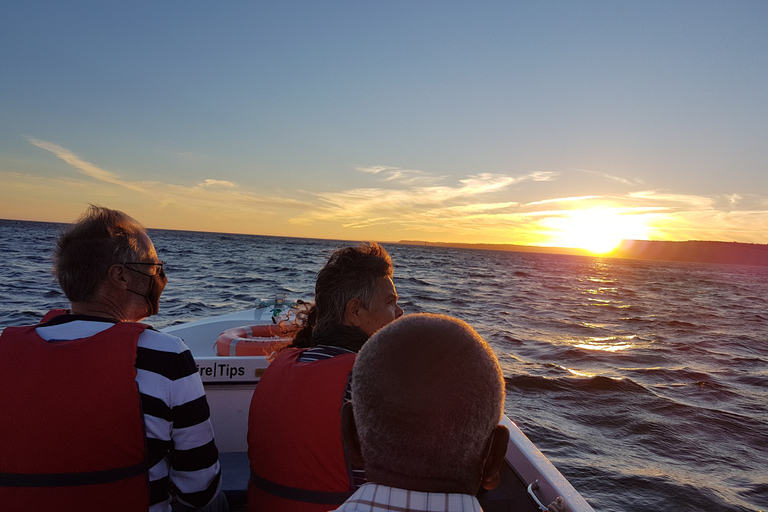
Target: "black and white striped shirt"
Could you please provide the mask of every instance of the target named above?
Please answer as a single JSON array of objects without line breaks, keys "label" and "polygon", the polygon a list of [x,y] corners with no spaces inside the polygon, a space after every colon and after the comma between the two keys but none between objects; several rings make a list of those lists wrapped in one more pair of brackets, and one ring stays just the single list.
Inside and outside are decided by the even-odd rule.
[{"label": "black and white striped shirt", "polygon": [[[163,459],[149,469],[150,493],[150,512],[171,512],[170,488],[182,502],[194,507],[204,506],[213,499],[220,487],[220,469],[208,405],[194,359],[189,349],[180,338],[147,328],[138,339],[136,363],[138,385],[143,413],[149,460]],[[111,327],[114,322],[91,317],[83,318],[68,314],[61,322],[36,328],[36,333],[46,340],[73,340],[92,336]]]}]

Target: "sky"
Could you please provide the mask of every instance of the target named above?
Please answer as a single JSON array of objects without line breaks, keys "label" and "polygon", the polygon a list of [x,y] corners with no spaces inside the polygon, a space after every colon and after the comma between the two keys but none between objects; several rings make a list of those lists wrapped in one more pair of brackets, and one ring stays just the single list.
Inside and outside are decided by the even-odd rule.
[{"label": "sky", "polygon": [[760,1],[428,1],[241,1],[85,2],[35,0],[0,4],[0,218],[72,222],[92,203],[125,211],[148,227],[351,240],[457,242],[607,248],[622,238],[661,240],[718,240],[768,244],[768,2]]}]

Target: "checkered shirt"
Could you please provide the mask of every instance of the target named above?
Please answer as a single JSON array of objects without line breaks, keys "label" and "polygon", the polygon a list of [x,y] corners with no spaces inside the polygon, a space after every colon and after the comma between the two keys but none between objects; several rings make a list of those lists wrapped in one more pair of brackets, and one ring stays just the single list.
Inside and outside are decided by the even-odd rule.
[{"label": "checkered shirt", "polygon": [[397,488],[371,483],[367,483],[362,486],[335,511],[342,512],[384,512],[388,511],[397,512],[482,512],[482,508],[475,497],[467,494],[451,493],[428,493]]}]

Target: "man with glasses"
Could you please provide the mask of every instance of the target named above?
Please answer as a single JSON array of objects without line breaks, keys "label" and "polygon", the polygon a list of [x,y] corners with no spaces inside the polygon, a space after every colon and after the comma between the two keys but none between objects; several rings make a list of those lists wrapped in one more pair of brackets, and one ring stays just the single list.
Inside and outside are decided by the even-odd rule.
[{"label": "man with glasses", "polygon": [[192,356],[182,339],[156,331],[139,321],[158,312],[159,299],[168,279],[147,232],[137,221],[119,211],[93,206],[58,239],[54,255],[54,274],[70,302],[71,310],[51,310],[37,326],[7,327],[0,338],[0,492],[0,501],[7,510],[93,510],[166,512],[201,507],[207,510],[226,510],[226,499],[220,491],[220,468],[204,390]]}]

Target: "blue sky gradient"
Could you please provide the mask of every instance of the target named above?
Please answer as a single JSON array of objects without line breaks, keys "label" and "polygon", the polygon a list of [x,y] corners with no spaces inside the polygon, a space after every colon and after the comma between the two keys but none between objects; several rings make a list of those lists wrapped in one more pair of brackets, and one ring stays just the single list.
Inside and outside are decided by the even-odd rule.
[{"label": "blue sky gradient", "polygon": [[122,209],[151,227],[335,238],[572,245],[590,232],[607,230],[625,238],[730,240],[768,244],[768,2],[672,1],[617,2],[593,0],[533,2],[129,2],[17,2],[0,6],[0,218],[71,221],[91,202]]}]

